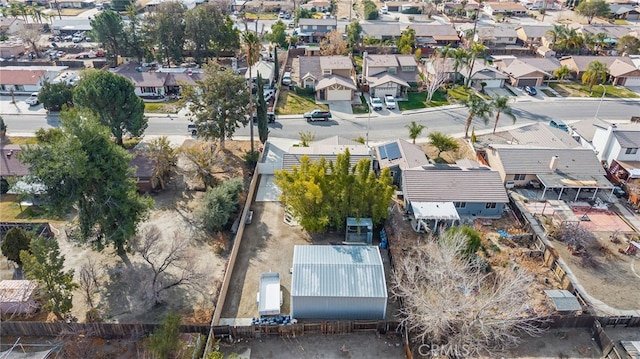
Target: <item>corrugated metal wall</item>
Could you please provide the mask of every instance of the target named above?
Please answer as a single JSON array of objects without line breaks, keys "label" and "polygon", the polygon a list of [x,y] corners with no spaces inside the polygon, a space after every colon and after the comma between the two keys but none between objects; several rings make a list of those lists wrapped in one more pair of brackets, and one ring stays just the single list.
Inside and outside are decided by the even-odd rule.
[{"label": "corrugated metal wall", "polygon": [[386,309],[387,302],[386,298],[361,298],[339,297],[301,297],[291,296],[291,317],[298,319],[361,320],[385,319]]}]

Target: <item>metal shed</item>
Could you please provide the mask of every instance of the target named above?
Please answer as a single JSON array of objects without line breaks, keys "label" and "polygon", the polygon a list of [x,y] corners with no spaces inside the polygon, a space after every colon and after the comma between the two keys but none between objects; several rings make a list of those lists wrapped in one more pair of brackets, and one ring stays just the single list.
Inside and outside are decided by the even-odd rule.
[{"label": "metal shed", "polygon": [[260,291],[258,292],[257,299],[259,314],[260,316],[279,315],[282,302],[282,293],[280,289],[280,278],[278,273],[264,273],[261,275],[260,286]]},{"label": "metal shed", "polygon": [[372,244],[373,234],[373,223],[371,218],[357,218],[349,217],[346,219],[345,242],[356,242],[361,243]]},{"label": "metal shed", "polygon": [[292,282],[291,289],[291,317],[298,319],[339,319],[343,320],[370,319],[384,319],[386,314],[387,294],[383,262],[378,248],[374,246],[357,246],[341,245],[327,246],[298,245],[294,247]]}]

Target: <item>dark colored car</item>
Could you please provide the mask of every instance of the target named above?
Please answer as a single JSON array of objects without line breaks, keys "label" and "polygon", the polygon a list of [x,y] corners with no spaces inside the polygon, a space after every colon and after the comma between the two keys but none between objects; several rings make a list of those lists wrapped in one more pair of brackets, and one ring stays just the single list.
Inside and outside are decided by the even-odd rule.
[{"label": "dark colored car", "polygon": [[533,87],[529,86],[525,86],[524,88],[524,92],[531,96],[535,96],[537,94],[537,90]]},{"label": "dark colored car", "polygon": [[332,117],[331,112],[329,111],[319,110],[317,109],[310,112],[308,112],[304,114],[304,118],[308,121],[313,121],[322,120],[326,121]]},{"label": "dark colored car", "polygon": [[569,128],[568,127],[564,122],[560,120],[554,119],[555,120],[550,120],[549,124],[550,126],[561,130],[567,132],[569,132]]},{"label": "dark colored car", "polygon": [[616,197],[621,198],[626,197],[626,193],[622,188],[618,186],[614,186],[613,189],[613,193]]}]

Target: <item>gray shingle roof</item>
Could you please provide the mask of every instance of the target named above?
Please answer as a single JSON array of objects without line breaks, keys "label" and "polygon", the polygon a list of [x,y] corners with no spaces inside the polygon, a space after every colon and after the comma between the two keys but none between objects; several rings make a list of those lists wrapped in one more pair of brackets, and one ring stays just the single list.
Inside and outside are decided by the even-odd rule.
[{"label": "gray shingle roof", "polygon": [[525,34],[529,39],[534,38],[538,38],[545,37],[548,30],[553,29],[553,25],[521,25],[523,26],[518,27],[523,29]]},{"label": "gray shingle roof", "polygon": [[[398,140],[388,142],[375,147],[375,153],[381,168],[385,168],[397,166],[402,169],[411,168],[429,164],[429,162],[424,152],[421,147],[413,144],[401,139],[396,139]],[[384,146],[393,143],[397,143],[399,148],[401,157],[400,158],[392,159],[387,158],[383,159],[380,158],[380,147]]]},{"label": "gray shingle roof", "polygon": [[341,136],[334,136],[321,140],[312,142],[314,146],[321,145],[343,145],[356,146],[363,145],[360,143],[352,140]]},{"label": "gray shingle roof", "polygon": [[586,119],[572,124],[571,127],[576,133],[589,142],[592,142],[597,128],[599,127],[604,129],[608,128],[609,124],[603,120],[599,119],[589,118],[591,119]]},{"label": "gray shingle roof", "polygon": [[292,296],[340,297],[387,298],[387,290],[383,265],[380,253],[376,246],[351,246],[297,245],[294,247],[291,291]]},{"label": "gray shingle roof", "polygon": [[374,24],[370,23],[361,23],[363,37],[366,36],[370,36],[375,38],[388,37],[400,37],[403,31],[406,26],[402,24],[398,23],[383,23],[385,24],[378,23]]},{"label": "gray shingle roof", "polygon": [[622,148],[640,148],[640,127],[632,128],[627,127],[622,129],[617,129],[613,132],[616,139]]},{"label": "gray shingle roof", "polygon": [[537,123],[510,130],[509,133],[514,141],[512,141],[520,145],[529,145],[535,147],[558,148],[577,148],[582,146],[570,135],[561,130],[552,127],[546,124]]},{"label": "gray shingle roof", "polygon": [[346,149],[349,149],[350,155],[350,162],[351,166],[355,165],[362,159],[372,159],[367,146],[358,143],[357,145],[336,145],[312,144],[312,147],[293,147],[289,149],[288,153],[283,154],[282,161],[282,169],[290,171],[294,166],[299,168],[303,156],[308,156],[311,162],[318,161],[324,158],[327,163],[331,161],[335,162],[338,154],[344,153]]},{"label": "gray shingle roof", "polygon": [[413,202],[472,202],[479,203],[486,202],[507,203],[508,199],[505,188],[498,172],[483,166],[476,168],[464,168],[452,165],[430,165],[403,170],[403,191],[406,199]]},{"label": "gray shingle roof", "polygon": [[300,18],[298,22],[299,26],[307,26],[311,25],[324,26],[337,26],[337,20],[336,18],[324,19],[302,18]]},{"label": "gray shingle roof", "polygon": [[[533,148],[528,146],[500,145],[494,144],[489,146],[489,151],[495,151],[498,156],[500,163],[495,166],[501,166],[507,174],[539,174],[552,173],[549,166],[553,156],[559,156],[557,170],[565,174],[582,175],[604,175],[604,170],[596,155],[591,149],[583,148],[565,148],[561,149],[539,148]],[[494,167],[493,163],[489,164]]]},{"label": "gray shingle roof", "polygon": [[575,296],[566,290],[545,290],[545,292],[553,302],[555,307],[557,311],[575,311],[582,310],[582,307]]},{"label": "gray shingle roof", "polygon": [[526,76],[529,77],[535,77],[552,76],[551,74],[534,66],[518,60],[515,60],[508,65],[502,68],[504,72],[515,78],[518,78]]}]

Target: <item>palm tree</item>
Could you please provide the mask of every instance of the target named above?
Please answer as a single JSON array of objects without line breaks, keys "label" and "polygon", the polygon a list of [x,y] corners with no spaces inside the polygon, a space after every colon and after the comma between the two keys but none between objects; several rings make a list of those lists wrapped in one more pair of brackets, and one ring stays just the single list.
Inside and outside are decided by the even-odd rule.
[{"label": "palm tree", "polygon": [[576,30],[572,28],[566,31],[565,36],[562,40],[562,44],[564,48],[568,50],[572,53],[577,50],[579,51],[584,43],[583,38]]},{"label": "palm tree", "polygon": [[512,118],[514,124],[516,121],[516,117],[513,113],[512,109],[509,105],[510,98],[506,96],[498,96],[493,99],[491,103],[491,107],[496,111],[495,121],[493,130],[493,134],[495,134],[496,130],[501,114],[503,114],[511,118]]},{"label": "palm tree", "polygon": [[481,43],[476,42],[472,42],[472,43],[468,51],[468,62],[467,64],[469,72],[466,82],[465,87],[469,87],[473,74],[473,70],[477,57],[482,54],[486,51],[487,47]]},{"label": "palm tree", "polygon": [[44,14],[44,13],[40,7],[32,5],[28,9],[29,13],[32,17],[32,19],[41,24],[43,22]]},{"label": "palm tree", "polygon": [[570,74],[571,74],[572,70],[567,65],[563,65],[557,69],[553,72],[553,75],[561,81]]},{"label": "palm tree", "polygon": [[454,83],[457,83],[459,76],[459,71],[462,66],[467,63],[468,56],[469,56],[466,50],[462,48],[455,48],[457,49],[452,49],[445,54],[454,61],[452,65],[455,76]]},{"label": "palm tree", "polygon": [[252,154],[254,151],[254,141],[253,118],[253,100],[254,96],[253,93],[252,66],[258,62],[262,45],[259,36],[255,32],[245,31],[242,36],[244,45],[244,49],[247,59],[249,75],[250,97],[249,109],[250,127],[250,149]]},{"label": "palm tree", "polygon": [[589,90],[591,91],[594,85],[606,82],[607,77],[609,73],[609,69],[605,63],[595,60],[588,64],[585,72],[582,77],[582,84],[589,84]]},{"label": "palm tree", "polygon": [[596,35],[592,33],[586,32],[582,34],[582,44],[583,42],[585,48],[587,49],[589,54],[593,54],[597,45],[597,42]]},{"label": "palm tree", "polygon": [[551,49],[555,50],[556,48],[556,44],[565,36],[566,32],[566,27],[562,25],[553,25],[553,28],[548,30],[546,33],[546,35],[551,37]]},{"label": "palm tree", "polygon": [[469,138],[468,131],[471,125],[472,121],[475,117],[479,117],[487,124],[492,113],[492,107],[490,103],[486,101],[482,98],[474,93],[469,95],[466,99],[461,100],[461,103],[468,109],[469,115],[466,121],[465,128],[465,139]]},{"label": "palm tree", "polygon": [[411,121],[411,123],[404,126],[409,130],[409,138],[412,139],[413,144],[415,144],[416,138],[418,138],[422,132],[426,127],[424,125],[416,123],[415,121]]}]

